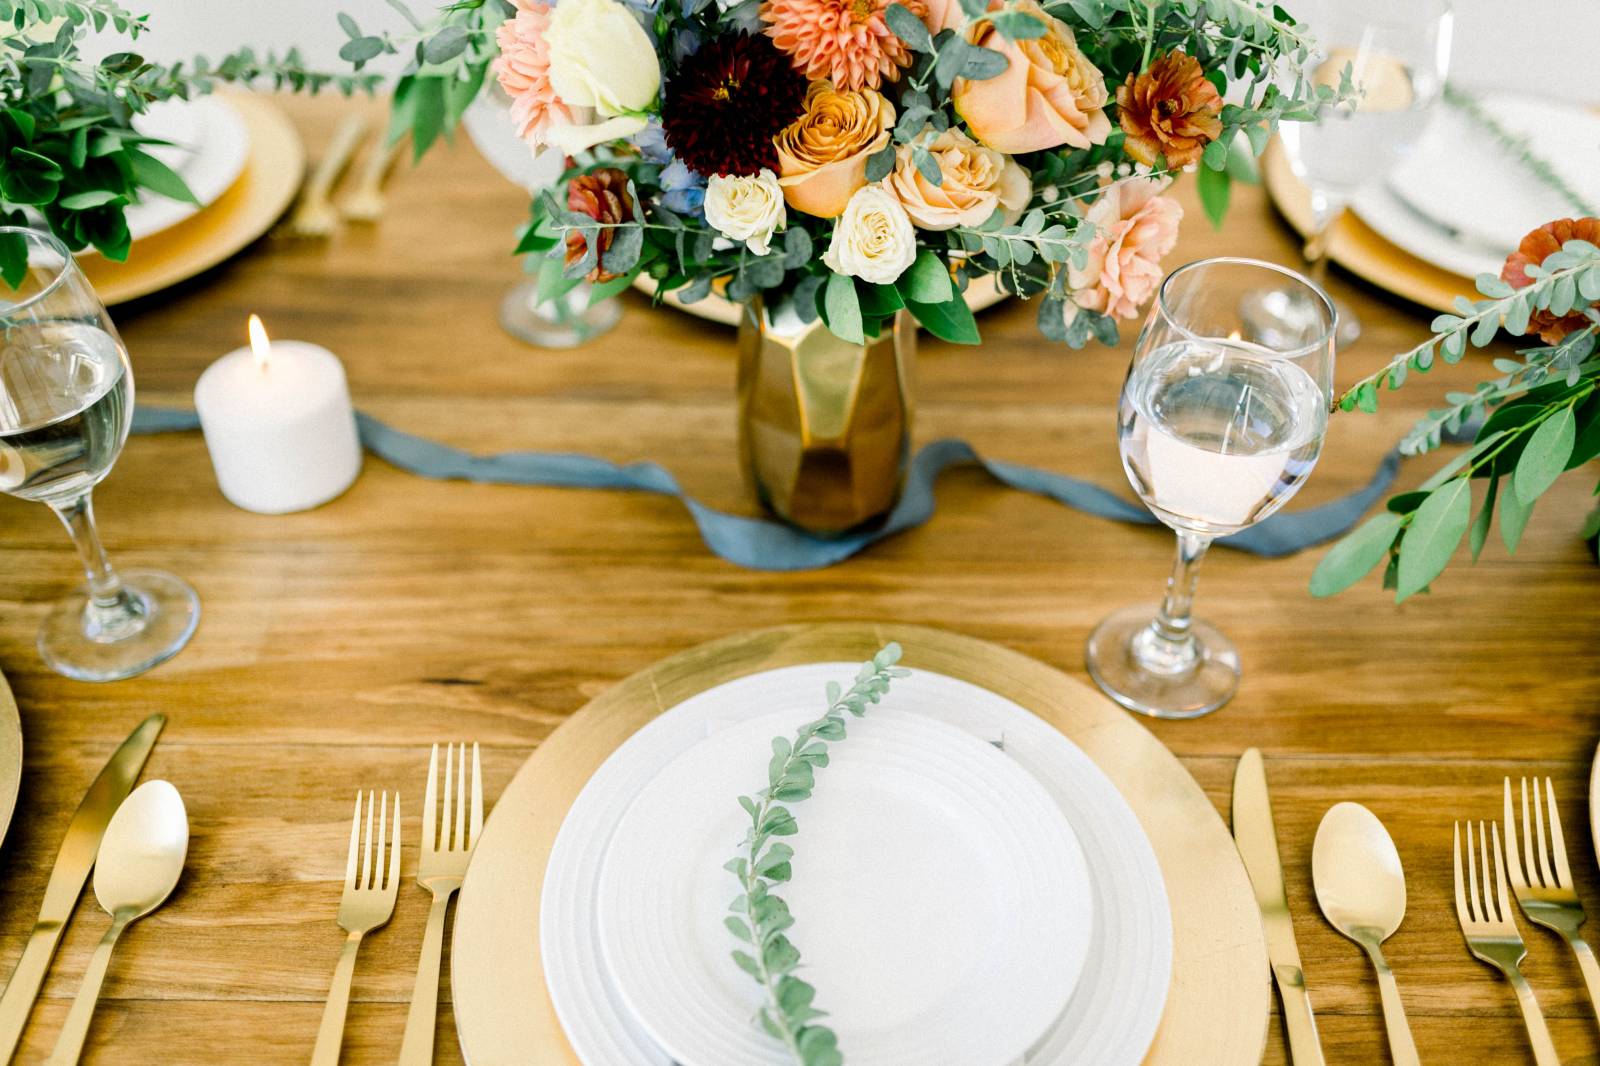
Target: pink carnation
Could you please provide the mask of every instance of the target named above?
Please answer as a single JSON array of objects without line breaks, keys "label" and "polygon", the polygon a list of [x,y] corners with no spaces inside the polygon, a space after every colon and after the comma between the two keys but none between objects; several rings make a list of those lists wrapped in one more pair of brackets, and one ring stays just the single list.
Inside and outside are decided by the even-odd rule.
[{"label": "pink carnation", "polygon": [[546,39],[552,7],[534,0],[515,0],[517,13],[498,27],[496,35],[501,54],[493,62],[493,69],[501,87],[511,99],[511,116],[520,136],[536,146],[543,144],[545,132],[552,126],[571,124],[574,120],[571,111],[557,96],[549,78],[549,52]]},{"label": "pink carnation", "polygon": [[1161,259],[1174,248],[1183,211],[1174,199],[1161,195],[1167,183],[1138,177],[1109,186],[1084,215],[1097,231],[1088,249],[1088,264],[1082,269],[1070,268],[1068,279],[1077,306],[1123,319],[1137,318],[1141,306],[1151,298],[1163,278]]}]

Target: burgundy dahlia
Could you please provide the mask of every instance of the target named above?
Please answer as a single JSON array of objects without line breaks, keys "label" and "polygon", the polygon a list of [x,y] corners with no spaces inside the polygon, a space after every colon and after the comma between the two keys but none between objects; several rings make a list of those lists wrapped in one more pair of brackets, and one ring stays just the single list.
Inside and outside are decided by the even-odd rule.
[{"label": "burgundy dahlia", "polygon": [[662,122],[668,146],[682,163],[702,175],[755,175],[763,168],[778,169],[773,137],[802,113],[807,82],[766,37],[737,34],[710,41],[685,60],[663,92]]}]

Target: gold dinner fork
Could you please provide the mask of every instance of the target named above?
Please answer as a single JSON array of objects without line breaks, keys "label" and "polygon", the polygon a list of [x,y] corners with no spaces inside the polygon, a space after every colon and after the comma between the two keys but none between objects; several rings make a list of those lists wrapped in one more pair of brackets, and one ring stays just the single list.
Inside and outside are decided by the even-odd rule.
[{"label": "gold dinner fork", "polygon": [[1545,793],[1548,797],[1549,842],[1547,851],[1545,804],[1536,778],[1530,803],[1528,778],[1521,779],[1522,820],[1522,854],[1519,858],[1518,839],[1513,813],[1511,781],[1507,776],[1504,783],[1505,846],[1509,874],[1516,899],[1528,920],[1554,931],[1565,938],[1577,958],[1593,1007],[1600,1015],[1600,969],[1593,951],[1578,931],[1587,917],[1574,889],[1551,779],[1545,778]]},{"label": "gold dinner fork", "polygon": [[347,116],[339,125],[321,159],[302,189],[300,200],[282,230],[287,236],[301,238],[328,238],[337,229],[340,217],[331,200],[331,192],[350,162],[368,125],[368,119],[364,114],[356,113]]},{"label": "gold dinner fork", "polygon": [[[1482,821],[1478,823],[1478,846],[1475,850],[1471,821],[1467,825],[1466,882],[1463,878],[1460,822],[1456,822],[1454,840],[1454,881],[1458,919],[1470,951],[1479,960],[1500,970],[1513,987],[1523,1014],[1537,1066],[1559,1066],[1549,1031],[1532,990],[1520,970],[1520,964],[1528,952],[1516,927],[1506,892],[1505,872],[1497,829],[1493,829],[1494,885],[1490,881],[1490,859],[1488,834]],[[1479,893],[1476,850],[1482,852],[1483,892]]]},{"label": "gold dinner fork", "polygon": [[353,222],[376,223],[383,214],[386,204],[383,189],[386,178],[407,142],[407,136],[403,133],[391,142],[385,133],[380,131],[376,143],[372,146],[364,166],[356,180],[354,189],[346,196],[342,204],[343,217]]},{"label": "gold dinner fork", "polygon": [[[401,825],[399,793],[394,797],[392,842],[387,851],[388,866],[385,872],[385,845],[389,812],[387,791],[377,801],[377,831],[374,835],[374,792],[367,791],[365,844],[362,834],[362,794],[357,792],[344,885],[337,922],[348,934],[336,967],[311,1060],[311,1066],[337,1066],[356,957],[363,935],[388,923],[397,898],[401,849]],[[377,855],[374,863],[374,839],[377,843]]]},{"label": "gold dinner fork", "polygon": [[398,1062],[400,1066],[424,1066],[432,1062],[444,926],[450,898],[461,886],[473,847],[482,829],[483,805],[479,751],[477,743],[472,745],[470,822],[467,801],[466,745],[449,745],[446,750],[442,813],[436,826],[439,751],[436,743],[432,747],[424,804],[421,850],[417,883],[432,892],[433,900],[426,926],[420,961]]}]

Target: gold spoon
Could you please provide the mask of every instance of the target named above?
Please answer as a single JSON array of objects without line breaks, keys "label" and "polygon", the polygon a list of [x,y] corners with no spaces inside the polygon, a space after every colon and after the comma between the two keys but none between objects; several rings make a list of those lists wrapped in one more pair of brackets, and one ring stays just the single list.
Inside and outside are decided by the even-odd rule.
[{"label": "gold spoon", "polygon": [[94,870],[94,891],[99,904],[113,917],[111,926],[93,954],[49,1062],[53,1066],[69,1066],[79,1060],[115,944],[127,925],[162,905],[178,882],[186,856],[189,832],[185,806],[176,788],[164,780],[151,780],[133,791],[111,817],[100,846]]},{"label": "gold spoon", "polygon": [[1328,809],[1315,836],[1312,859],[1314,887],[1319,906],[1330,924],[1365,950],[1377,973],[1392,1059],[1396,1066],[1417,1066],[1419,1059],[1394,976],[1381,951],[1381,944],[1400,926],[1406,907],[1406,891],[1401,861],[1393,841],[1377,817],[1360,804],[1341,802]]}]

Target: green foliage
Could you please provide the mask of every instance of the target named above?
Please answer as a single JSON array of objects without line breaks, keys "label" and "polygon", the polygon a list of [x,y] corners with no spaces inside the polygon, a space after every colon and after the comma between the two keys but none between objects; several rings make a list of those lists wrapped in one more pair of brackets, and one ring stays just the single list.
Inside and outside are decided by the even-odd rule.
[{"label": "green foliage", "polygon": [[1600,214],[1600,210],[1567,182],[1548,160],[1538,153],[1527,136],[1515,133],[1505,127],[1484,108],[1476,96],[1451,84],[1446,84],[1443,95],[1445,102],[1458,110],[1483,129],[1503,151],[1515,157],[1527,171],[1563,198],[1574,211],[1583,216],[1593,216]]},{"label": "green foliage", "polygon": [[901,648],[892,642],[862,665],[849,691],[830,681],[826,690],[827,708],[823,716],[798,728],[793,738],[774,737],[765,790],[737,798],[750,823],[737,855],[723,867],[737,878],[740,890],[724,920],[725,928],[743,945],[731,953],[736,965],[764,988],[766,1000],[755,1018],[763,1030],[789,1050],[797,1066],[841,1066],[843,1059],[834,1033],[819,1021],[827,1015],[814,1005],[815,989],[796,974],[802,955],[786,934],[795,922],[786,902],[776,894],[777,887],[791,878],[794,848],[774,838],[796,836],[800,827],[790,807],[807,799],[815,788],[815,772],[829,764],[829,743],[845,740],[847,715],[859,718],[888,693],[893,679],[909,676],[909,671],[898,667]]},{"label": "green foliage", "polygon": [[[159,142],[138,133],[132,122],[155,102],[209,92],[218,82],[267,82],[277,86],[315,91],[332,84],[347,92],[372,85],[372,78],[328,75],[304,69],[297,53],[259,58],[246,48],[213,65],[201,57],[188,64],[160,65],[129,51],[112,53],[95,64],[83,58],[79,46],[90,33],[113,32],[133,40],[148,31],[147,19],[106,0],[0,0],[0,223],[29,224],[40,220],[74,252],[91,246],[111,260],[126,259],[132,242],[125,220],[126,207],[151,195],[194,201],[182,178],[146,150]],[[0,278],[15,286],[26,271],[25,250],[20,241],[0,242]]]}]

